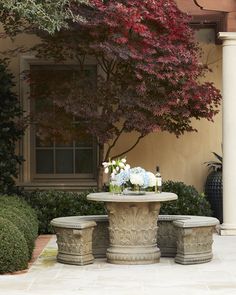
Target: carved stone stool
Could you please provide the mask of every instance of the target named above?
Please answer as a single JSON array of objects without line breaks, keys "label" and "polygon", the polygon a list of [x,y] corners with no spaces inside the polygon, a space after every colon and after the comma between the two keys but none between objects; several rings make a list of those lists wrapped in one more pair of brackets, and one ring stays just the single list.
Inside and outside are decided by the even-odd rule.
[{"label": "carved stone stool", "polygon": [[94,259],[92,252],[92,238],[93,230],[97,223],[93,221],[80,220],[82,219],[78,216],[73,216],[71,217],[62,217],[53,219],[51,222],[57,236],[58,252],[57,261],[62,263],[78,265],[84,265],[88,264],[93,263]]},{"label": "carved stone stool", "polygon": [[108,231],[109,225],[108,216],[106,215],[89,215],[85,216],[80,216],[81,220],[88,221],[92,221],[96,222],[96,226],[94,229],[92,237],[92,244],[93,254],[95,258],[106,258],[106,253],[109,246],[109,229]]},{"label": "carved stone stool", "polygon": [[213,234],[215,227],[219,222],[216,218],[208,217],[194,216],[188,219],[178,220],[173,222],[175,228],[176,226],[177,250],[177,254],[175,258],[175,263],[186,264],[192,264],[205,263],[211,261],[213,256],[212,252]]}]

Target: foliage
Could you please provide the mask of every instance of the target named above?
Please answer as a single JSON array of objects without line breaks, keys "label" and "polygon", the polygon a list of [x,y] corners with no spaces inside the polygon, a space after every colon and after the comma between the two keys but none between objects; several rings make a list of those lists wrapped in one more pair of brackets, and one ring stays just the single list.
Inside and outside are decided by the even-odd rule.
[{"label": "foliage", "polygon": [[88,201],[86,198],[87,194],[94,191],[92,190],[79,193],[74,192],[70,192],[58,191],[51,190],[49,191],[41,191],[25,192],[23,196],[26,201],[35,209],[38,216],[39,222],[39,233],[51,233],[52,229],[50,225],[50,222],[53,218],[65,216],[86,215],[98,215],[105,214],[105,210],[102,203]]},{"label": "foliage", "polygon": [[19,209],[12,208],[15,210],[12,210],[10,206],[7,207],[1,207],[0,210],[0,216],[8,220],[14,224],[19,230],[23,235],[27,243],[29,256],[28,257],[28,261],[31,258],[34,247],[34,239],[32,231],[30,230],[29,223],[26,218],[24,214],[23,215]]},{"label": "foliage", "polygon": [[78,3],[84,3],[88,4],[89,0],[54,0],[48,1],[24,0],[20,1],[10,0],[0,0],[0,22],[2,23],[5,30],[8,34],[13,35],[26,28],[38,28],[48,32],[49,33],[53,33],[60,30],[62,28],[68,28],[68,22],[71,21],[76,22],[77,20],[84,21],[84,19],[80,16],[78,12],[74,13],[73,8],[77,6]]},{"label": "foliage", "polygon": [[[131,0],[92,0],[93,7],[80,6],[79,10],[87,22],[81,22],[71,27],[70,31],[61,31],[53,36],[41,35],[43,41],[41,45],[37,46],[38,56],[53,58],[58,61],[72,60],[78,65],[71,80],[64,83],[55,81],[54,85],[49,86],[49,92],[45,96],[52,100],[54,105],[59,111],[63,109],[70,115],[76,118],[77,127],[95,136],[102,152],[104,144],[108,144],[108,149],[102,161],[107,161],[114,147],[123,133],[136,131],[138,135],[137,140],[127,149],[114,157],[120,157],[136,146],[142,138],[151,132],[158,131],[167,131],[178,136],[185,132],[196,130],[191,126],[192,118],[212,120],[217,111],[221,97],[220,92],[210,83],[199,83],[200,79],[209,70],[199,63],[199,49],[195,42],[193,33],[188,24],[189,18],[177,8],[175,1],[171,0],[147,0],[143,1]],[[85,72],[85,61],[88,56],[93,56],[99,68],[96,85],[89,84]],[[59,133],[68,134],[65,130],[64,121],[56,122],[56,130],[48,127],[53,121],[47,110],[41,120],[49,136],[55,136]],[[75,129],[74,122],[70,128]]]},{"label": "foliage", "polygon": [[172,192],[178,194],[178,200],[174,201],[162,203],[160,214],[179,215],[192,215],[207,216],[211,216],[212,212],[210,208],[210,205],[203,194],[199,194],[196,189],[192,186],[187,185],[182,182],[167,181],[163,183],[163,188],[162,186],[163,191]]},{"label": "foliage", "polygon": [[18,140],[23,136],[24,130],[24,122],[22,118],[23,113],[16,95],[12,92],[12,88],[15,86],[13,82],[13,75],[8,71],[7,66],[7,60],[0,60],[0,127],[0,192],[10,192],[15,190],[15,186],[14,178],[17,177],[18,171],[18,165],[22,163],[23,160],[22,157],[18,156],[15,151]]},{"label": "foliage", "polygon": [[223,160],[222,156],[218,155],[217,153],[213,152],[214,156],[216,157],[218,161],[213,161],[205,162],[210,170],[217,171],[221,171],[222,173]]},{"label": "foliage", "polygon": [[[30,230],[32,234],[34,239],[36,239],[38,235],[38,220],[35,212],[24,199],[17,196],[11,195],[12,196],[6,195],[0,195],[0,207],[3,208],[7,208],[11,211],[17,214],[18,214],[23,217],[22,218],[27,221],[27,225]],[[22,212],[19,214],[19,211]]]},{"label": "foliage", "polygon": [[18,270],[26,269],[28,264],[28,249],[27,244],[23,235],[19,230],[13,223],[6,219],[0,217],[0,273],[19,271]]}]

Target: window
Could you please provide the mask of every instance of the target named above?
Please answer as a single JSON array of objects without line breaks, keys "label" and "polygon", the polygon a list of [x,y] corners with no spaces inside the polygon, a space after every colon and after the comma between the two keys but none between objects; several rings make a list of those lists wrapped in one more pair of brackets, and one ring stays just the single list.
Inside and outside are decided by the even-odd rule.
[{"label": "window", "polygon": [[[78,124],[78,119],[63,108],[53,103],[53,96],[50,96],[53,91],[55,95],[60,95],[64,90],[59,87],[64,83],[68,83],[73,79],[78,80],[80,76],[79,69],[74,66],[44,65],[30,65],[31,83],[30,87],[32,100],[31,109],[32,117],[36,118],[32,130],[32,152],[34,179],[49,179],[62,178],[66,179],[85,178],[96,178],[97,154],[97,145],[93,136],[87,134],[84,129],[83,124]],[[96,66],[89,65],[84,68],[85,82],[85,87],[93,88],[96,84]]]},{"label": "window", "polygon": [[215,42],[215,32],[214,28],[210,28],[210,27],[208,28],[203,28],[195,30],[195,37],[197,41],[203,43],[207,44],[211,43],[214,44]]},{"label": "window", "polygon": [[[197,30],[201,30],[196,34],[200,42],[213,43],[217,44],[217,45],[221,44],[222,41],[218,38],[218,33],[226,31],[226,23],[225,19],[226,15],[224,12],[210,12],[208,11],[207,15],[206,12],[202,14],[192,15],[191,22],[190,20],[190,25],[193,29]],[[210,33],[210,39],[209,37],[208,33],[209,35]]]},{"label": "window", "polygon": [[91,137],[88,137],[87,140],[81,140],[80,142],[74,141],[65,143],[61,143],[56,141],[52,141],[51,143],[42,143],[36,136],[35,157],[36,161],[35,165],[36,175],[49,174],[57,176],[62,175],[65,177],[66,175],[75,176],[83,176],[89,176],[93,174],[94,168],[94,164],[96,157],[96,152],[95,145]]}]

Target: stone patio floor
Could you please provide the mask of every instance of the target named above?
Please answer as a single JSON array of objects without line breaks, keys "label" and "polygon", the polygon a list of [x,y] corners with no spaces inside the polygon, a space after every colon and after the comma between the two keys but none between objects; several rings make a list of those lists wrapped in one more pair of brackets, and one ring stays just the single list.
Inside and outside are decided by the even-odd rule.
[{"label": "stone patio floor", "polygon": [[131,266],[132,265],[114,265],[106,263],[105,259],[99,259],[93,264],[85,266],[76,266],[60,264],[56,262],[56,249],[55,236],[52,236],[37,260],[32,264],[28,272],[24,272],[14,275],[4,275],[0,276],[0,295],[89,295],[134,295],[149,295],[156,294],[167,295],[171,294],[184,295],[198,295],[213,294],[232,295],[236,294],[236,236],[220,236],[215,233],[213,247],[214,257],[211,263],[187,266],[175,264],[172,258],[161,258],[160,264]]}]

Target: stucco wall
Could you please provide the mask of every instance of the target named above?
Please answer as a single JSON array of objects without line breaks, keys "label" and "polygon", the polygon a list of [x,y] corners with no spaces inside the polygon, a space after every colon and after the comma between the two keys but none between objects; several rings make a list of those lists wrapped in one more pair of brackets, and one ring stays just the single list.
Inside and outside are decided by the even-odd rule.
[{"label": "stucco wall", "polygon": [[[154,172],[157,165],[160,166],[162,175],[165,180],[169,179],[181,181],[193,185],[202,192],[207,173],[207,169],[203,162],[213,159],[211,152],[214,151],[221,154],[222,130],[221,113],[215,117],[214,123],[205,120],[197,121],[193,121],[193,126],[197,128],[198,132],[189,133],[177,138],[173,135],[166,133],[155,133],[151,134],[142,140],[136,148],[127,154],[127,161],[133,166],[142,166],[147,169]],[[213,70],[208,75],[205,80],[213,81],[218,88],[221,89],[221,46],[217,46],[212,43],[201,44],[204,53],[202,57],[203,62],[207,62]],[[21,35],[13,43],[10,39],[1,41],[0,50],[12,49],[20,45],[24,45],[27,49],[37,41],[37,38],[33,36]],[[136,134],[131,134],[123,136],[114,150],[112,154],[117,154],[132,145],[136,138]],[[16,77],[17,86],[16,90],[19,91],[20,67],[20,55],[11,59],[11,68]]]}]

